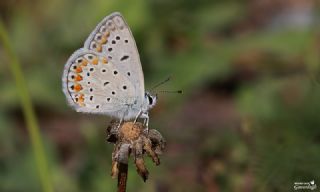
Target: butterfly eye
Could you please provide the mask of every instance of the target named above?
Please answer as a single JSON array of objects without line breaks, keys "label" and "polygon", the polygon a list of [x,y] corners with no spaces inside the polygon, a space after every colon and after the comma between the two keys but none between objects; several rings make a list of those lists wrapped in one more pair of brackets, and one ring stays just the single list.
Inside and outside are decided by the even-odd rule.
[{"label": "butterfly eye", "polygon": [[149,104],[150,105],[152,105],[153,101],[152,97],[150,96],[148,96]]}]

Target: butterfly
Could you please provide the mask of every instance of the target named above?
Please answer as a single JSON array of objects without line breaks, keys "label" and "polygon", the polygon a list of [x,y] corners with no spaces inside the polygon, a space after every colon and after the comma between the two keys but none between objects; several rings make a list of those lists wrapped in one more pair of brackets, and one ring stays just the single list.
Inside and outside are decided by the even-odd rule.
[{"label": "butterfly", "polygon": [[156,104],[157,96],[145,91],[144,84],[144,77],[137,47],[130,29],[120,13],[116,12],[110,15],[105,17],[96,27],[86,40],[83,47],[75,51],[70,57],[65,65],[62,79],[63,85],[63,91],[69,104],[78,112],[98,114],[104,114],[119,119],[120,124],[125,120],[136,120],[140,118],[144,119],[145,124],[148,128],[149,118],[148,111]]}]

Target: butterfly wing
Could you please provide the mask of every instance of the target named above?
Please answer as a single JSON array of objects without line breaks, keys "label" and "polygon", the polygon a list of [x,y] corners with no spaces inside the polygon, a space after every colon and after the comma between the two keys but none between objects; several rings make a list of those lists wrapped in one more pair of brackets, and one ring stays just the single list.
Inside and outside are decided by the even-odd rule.
[{"label": "butterfly wing", "polygon": [[127,114],[127,119],[136,115],[140,111],[136,107],[142,104],[144,96],[144,79],[138,51],[134,39],[130,30],[120,13],[113,13],[103,19],[85,41],[84,48],[78,50],[70,57],[65,67],[63,77],[63,90],[68,99],[69,104],[75,108],[78,112],[86,112],[106,114],[120,118]]},{"label": "butterfly wing", "polygon": [[106,114],[120,118],[121,118],[128,109],[128,104],[136,102],[135,89],[131,81],[123,74],[121,74],[115,64],[104,56],[96,52],[84,49],[80,49],[71,56],[65,66],[63,77],[63,89],[70,105],[75,108],[79,112],[84,112]]},{"label": "butterfly wing", "polygon": [[116,12],[104,18],[97,26],[87,39],[85,43],[84,48],[95,51],[101,54],[109,59],[113,63],[120,73],[126,75],[133,85],[135,90],[136,95],[139,103],[143,102],[145,92],[144,87],[144,78],[141,64],[136,44],[130,29],[121,14]]}]

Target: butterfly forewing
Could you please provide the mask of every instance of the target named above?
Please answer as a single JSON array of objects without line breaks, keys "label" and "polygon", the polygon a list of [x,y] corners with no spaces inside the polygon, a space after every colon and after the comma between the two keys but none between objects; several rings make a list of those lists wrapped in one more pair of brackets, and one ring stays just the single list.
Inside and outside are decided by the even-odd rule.
[{"label": "butterfly forewing", "polygon": [[144,79],[142,69],[138,52],[135,41],[129,28],[125,21],[120,13],[114,13],[109,16],[105,17],[97,26],[93,32],[90,35],[86,41],[84,47],[90,50],[100,53],[111,61],[121,74],[125,75],[132,83],[135,89],[135,94],[138,98],[138,102],[142,102],[144,95]]}]

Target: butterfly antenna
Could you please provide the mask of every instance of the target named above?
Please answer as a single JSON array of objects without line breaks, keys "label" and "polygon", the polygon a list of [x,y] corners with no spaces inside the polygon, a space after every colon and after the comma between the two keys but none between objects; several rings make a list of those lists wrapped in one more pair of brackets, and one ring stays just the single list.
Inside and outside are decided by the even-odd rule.
[{"label": "butterfly antenna", "polygon": [[170,80],[171,80],[171,76],[168,77],[168,78],[161,82],[152,87],[151,90],[152,91],[158,87],[164,84]]},{"label": "butterfly antenna", "polygon": [[157,91],[157,93],[174,93],[181,94],[184,92],[182,90],[170,91],[164,90],[160,90],[162,91]]}]

